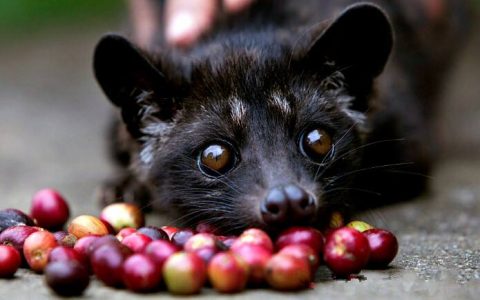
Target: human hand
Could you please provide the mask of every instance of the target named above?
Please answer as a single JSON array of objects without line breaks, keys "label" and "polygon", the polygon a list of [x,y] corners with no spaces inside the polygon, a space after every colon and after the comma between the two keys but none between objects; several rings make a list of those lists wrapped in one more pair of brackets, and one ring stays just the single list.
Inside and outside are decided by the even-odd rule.
[{"label": "human hand", "polygon": [[168,43],[175,46],[184,47],[188,47],[197,41],[202,35],[210,30],[213,25],[216,15],[220,12],[222,4],[225,11],[232,14],[242,11],[252,4],[256,0],[221,0],[222,2],[218,0],[167,0],[166,5],[166,13],[165,11],[166,21],[165,36]]},{"label": "human hand", "polygon": [[[210,30],[213,25],[216,16],[220,13],[222,8],[228,13],[233,14],[241,11],[249,7],[255,0],[166,0],[164,16],[165,16],[165,25],[164,32],[167,42],[173,46],[184,47],[190,46],[199,39],[202,35]],[[129,4],[136,43],[141,47],[148,48],[152,43],[161,25],[158,6],[159,0],[129,0]]]}]

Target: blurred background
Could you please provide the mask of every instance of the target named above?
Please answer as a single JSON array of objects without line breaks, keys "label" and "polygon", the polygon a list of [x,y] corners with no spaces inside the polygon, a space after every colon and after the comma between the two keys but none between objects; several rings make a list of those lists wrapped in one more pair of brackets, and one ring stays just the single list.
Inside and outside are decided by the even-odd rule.
[{"label": "blurred background", "polygon": [[[98,208],[93,199],[95,187],[113,171],[106,153],[105,133],[112,108],[94,81],[91,65],[94,46],[103,34],[110,31],[128,32],[127,2],[115,0],[14,0],[0,0],[0,208],[15,207],[27,210],[31,196],[39,188],[50,186],[57,188],[73,203],[73,214],[97,212]],[[445,166],[476,166],[480,164],[480,54],[480,29],[477,21],[467,44],[453,69],[438,110],[437,134],[441,142],[438,150],[441,155],[440,170]],[[453,178],[468,177],[480,177],[480,168],[471,170],[467,173],[459,171],[441,171],[432,178],[446,173]],[[480,8],[480,0],[474,0],[476,9]]]},{"label": "blurred background", "polygon": [[96,84],[92,72],[92,57],[95,44],[104,33],[111,31],[125,31],[127,22],[126,2],[115,0],[14,0],[0,0],[0,208],[17,207],[28,211],[31,197],[38,188],[51,186],[60,190],[72,204],[73,215],[98,212],[98,207],[94,201],[93,196],[96,185],[111,172],[109,160],[105,150],[104,136],[112,108]]}]

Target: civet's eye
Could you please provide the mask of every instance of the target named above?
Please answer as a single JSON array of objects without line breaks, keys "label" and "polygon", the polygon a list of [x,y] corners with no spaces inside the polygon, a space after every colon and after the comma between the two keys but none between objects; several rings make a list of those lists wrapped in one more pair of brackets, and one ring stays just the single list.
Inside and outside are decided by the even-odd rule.
[{"label": "civet's eye", "polygon": [[235,154],[233,150],[230,145],[219,143],[215,143],[213,144],[207,145],[204,149],[200,151],[197,161],[198,166],[201,171],[205,174],[209,176],[217,177],[222,175],[232,169],[235,164],[236,159]]},{"label": "civet's eye", "polygon": [[332,137],[324,130],[320,128],[316,128],[306,132],[302,135],[300,143],[300,147],[303,154],[314,161],[321,162],[325,156],[330,154],[333,147]]}]

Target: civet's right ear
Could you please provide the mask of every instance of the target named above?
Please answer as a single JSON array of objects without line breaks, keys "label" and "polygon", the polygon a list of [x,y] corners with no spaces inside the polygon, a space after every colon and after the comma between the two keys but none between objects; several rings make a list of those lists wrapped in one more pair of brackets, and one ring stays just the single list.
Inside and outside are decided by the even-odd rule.
[{"label": "civet's right ear", "polygon": [[[141,122],[149,117],[153,117],[161,121],[167,121],[172,118],[174,112],[173,107],[173,98],[170,93],[167,81],[162,72],[152,65],[143,54],[135,46],[122,36],[110,34],[105,36],[101,39],[96,47],[94,55],[94,72],[97,80],[106,95],[116,106],[120,107],[124,121],[132,134],[136,136],[141,134]],[[155,114],[152,116],[147,114]]]}]

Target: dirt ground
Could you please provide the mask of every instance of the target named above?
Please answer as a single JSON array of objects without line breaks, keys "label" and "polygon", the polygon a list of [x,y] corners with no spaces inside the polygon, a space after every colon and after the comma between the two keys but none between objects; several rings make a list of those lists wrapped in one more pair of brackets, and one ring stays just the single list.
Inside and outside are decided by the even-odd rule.
[{"label": "dirt ground", "polygon": [[[0,53],[0,208],[14,207],[28,211],[32,194],[40,188],[50,186],[59,189],[71,202],[73,215],[88,213],[97,214],[99,209],[93,198],[95,186],[112,172],[106,153],[104,135],[111,108],[94,81],[91,69],[91,58],[94,45],[102,33],[118,29],[118,24],[99,24],[92,28],[65,28],[7,43],[1,40]],[[410,202],[368,212],[362,218],[378,226],[388,228],[396,233],[400,241],[400,252],[390,269],[383,271],[365,271],[365,281],[335,281],[329,279],[324,270],[320,272],[314,289],[293,294],[259,290],[253,290],[234,296],[242,299],[259,298],[355,299],[387,298],[392,299],[420,298],[425,299],[476,299],[480,293],[480,101],[480,31],[476,30],[453,72],[438,112],[438,136],[442,142],[439,151],[441,158],[431,178],[432,193]],[[42,282],[43,277],[21,270],[14,280],[0,280],[0,299],[47,299],[55,297]],[[101,299],[154,298],[168,294],[137,295],[104,287],[95,280],[85,294],[86,298]],[[206,288],[200,297],[211,299],[215,294]]]}]

